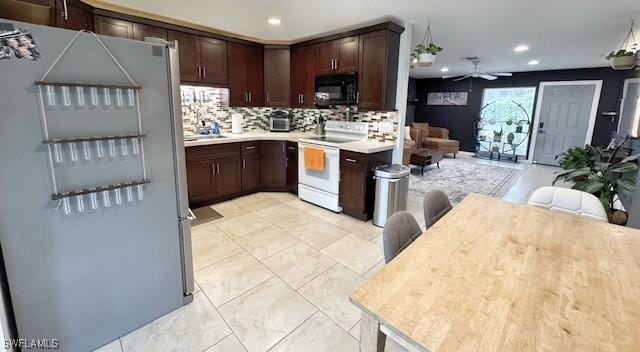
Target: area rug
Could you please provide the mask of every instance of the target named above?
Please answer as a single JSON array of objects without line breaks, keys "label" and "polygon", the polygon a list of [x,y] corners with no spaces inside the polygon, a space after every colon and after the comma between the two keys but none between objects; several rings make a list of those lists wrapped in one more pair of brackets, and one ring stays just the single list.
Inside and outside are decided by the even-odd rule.
[{"label": "area rug", "polygon": [[474,159],[466,159],[462,158],[452,159],[446,159],[440,161],[440,169],[433,165],[425,169],[424,176],[414,172],[410,177],[409,193],[422,197],[426,192],[433,190],[442,190],[454,205],[460,202],[470,193],[479,193],[498,198],[502,197],[519,177],[521,170],[513,168],[480,163]]}]

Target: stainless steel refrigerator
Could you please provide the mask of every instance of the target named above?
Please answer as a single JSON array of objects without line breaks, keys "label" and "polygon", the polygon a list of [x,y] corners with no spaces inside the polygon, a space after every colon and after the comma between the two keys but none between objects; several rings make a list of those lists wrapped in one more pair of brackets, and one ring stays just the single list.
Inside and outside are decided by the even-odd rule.
[{"label": "stainless steel refrigerator", "polygon": [[193,278],[190,231],[179,88],[178,50],[173,44],[158,41],[154,43],[100,36],[0,19],[0,198],[0,241],[8,291],[5,320],[15,322],[18,339],[57,339],[61,351],[90,351],[138,328],[192,300]]}]

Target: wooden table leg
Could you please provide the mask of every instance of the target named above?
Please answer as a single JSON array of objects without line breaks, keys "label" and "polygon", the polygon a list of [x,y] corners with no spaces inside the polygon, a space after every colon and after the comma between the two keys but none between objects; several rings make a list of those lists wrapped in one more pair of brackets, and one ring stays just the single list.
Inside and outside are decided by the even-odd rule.
[{"label": "wooden table leg", "polygon": [[360,325],[361,332],[360,333],[360,352],[385,352],[386,335],[380,331],[380,325],[378,321],[363,310]]}]

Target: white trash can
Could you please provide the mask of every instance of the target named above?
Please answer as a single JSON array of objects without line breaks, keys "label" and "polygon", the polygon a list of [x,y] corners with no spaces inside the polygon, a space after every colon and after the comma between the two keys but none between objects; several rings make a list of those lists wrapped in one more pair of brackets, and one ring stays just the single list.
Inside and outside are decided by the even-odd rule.
[{"label": "white trash can", "polygon": [[403,165],[396,164],[380,166],[375,169],[374,177],[376,181],[375,196],[375,205],[372,223],[377,226],[383,227],[390,216],[396,212],[407,210],[408,191],[409,185],[410,168]]}]

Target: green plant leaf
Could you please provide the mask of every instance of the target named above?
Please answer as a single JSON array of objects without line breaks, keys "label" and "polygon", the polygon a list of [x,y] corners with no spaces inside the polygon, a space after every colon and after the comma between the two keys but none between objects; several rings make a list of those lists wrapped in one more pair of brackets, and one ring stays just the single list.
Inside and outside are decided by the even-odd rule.
[{"label": "green plant leaf", "polygon": [[637,159],[640,157],[640,154],[636,154],[627,157],[621,160],[620,163],[624,163],[636,160]]},{"label": "green plant leaf", "polygon": [[620,178],[616,180],[616,182],[617,188],[620,193],[623,193],[629,195],[633,193],[635,186],[635,182],[628,180]]},{"label": "green plant leaf", "polygon": [[628,162],[622,163],[622,162],[610,166],[607,171],[612,172],[619,173],[623,173],[630,172],[638,170],[638,165],[634,163]]},{"label": "green plant leaf", "polygon": [[605,183],[597,181],[586,181],[588,182],[583,182],[580,189],[585,192],[592,194],[599,192],[604,188],[605,184]]}]

